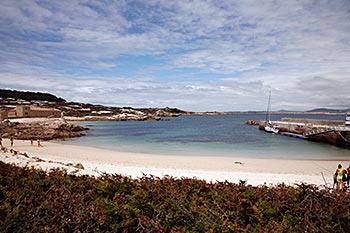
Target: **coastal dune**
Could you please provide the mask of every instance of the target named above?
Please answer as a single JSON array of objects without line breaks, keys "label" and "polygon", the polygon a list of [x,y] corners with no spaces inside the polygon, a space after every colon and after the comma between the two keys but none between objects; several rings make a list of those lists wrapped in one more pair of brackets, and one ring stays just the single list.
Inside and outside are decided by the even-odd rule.
[{"label": "coastal dune", "polygon": [[[72,145],[58,142],[42,142],[43,147],[38,147],[35,142],[33,146],[28,140],[15,140],[13,149],[21,153],[16,155],[12,152],[0,153],[1,161],[8,163],[14,163],[20,166],[32,166],[45,170],[49,170],[53,168],[63,168],[70,172],[80,175],[87,175],[98,176],[104,173],[113,174],[119,174],[136,178],[142,177],[144,175],[152,175],[160,177],[169,176],[177,178],[187,177],[192,178],[203,179],[209,182],[226,181],[238,183],[245,180],[247,184],[256,186],[261,185],[274,185],[283,183],[289,185],[304,183],[319,185],[333,186],[333,174],[339,162],[345,167],[350,166],[350,160],[344,161],[314,160],[259,159],[245,158],[239,155],[231,157],[203,156],[162,155],[116,151],[84,146]],[[3,139],[3,146],[10,149],[10,143],[8,139]],[[27,156],[23,156],[24,152]]]}]

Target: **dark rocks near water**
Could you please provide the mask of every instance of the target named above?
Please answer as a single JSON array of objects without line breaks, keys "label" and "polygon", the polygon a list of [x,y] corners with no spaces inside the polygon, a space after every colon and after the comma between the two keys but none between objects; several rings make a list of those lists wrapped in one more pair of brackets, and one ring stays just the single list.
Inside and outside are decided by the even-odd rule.
[{"label": "dark rocks near water", "polygon": [[313,141],[320,142],[324,142],[330,144],[335,145],[339,147],[346,148],[350,149],[350,133],[348,132],[337,132],[331,131],[333,132],[328,132],[311,136],[312,137],[308,137],[308,140]]},{"label": "dark rocks near water", "polygon": [[0,135],[4,138],[8,138],[13,137],[14,139],[29,140],[34,140],[38,139],[47,140],[62,138],[68,138],[84,136],[85,135],[82,131],[88,130],[88,128],[72,124],[62,122],[57,120],[58,121],[48,121],[28,123],[24,123],[5,121],[0,122]]},{"label": "dark rocks near water", "polygon": [[260,123],[260,121],[252,120],[248,120],[250,121],[246,121],[245,124],[250,125],[259,125]]},{"label": "dark rocks near water", "polygon": [[84,168],[84,166],[80,163],[75,164],[71,163],[68,163],[64,165],[70,167],[75,167],[75,168],[83,170]]}]

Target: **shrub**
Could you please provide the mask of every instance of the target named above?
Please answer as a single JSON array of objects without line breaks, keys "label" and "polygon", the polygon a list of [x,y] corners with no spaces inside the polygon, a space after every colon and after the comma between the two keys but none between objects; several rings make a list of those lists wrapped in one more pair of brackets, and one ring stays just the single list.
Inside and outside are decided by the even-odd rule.
[{"label": "shrub", "polygon": [[320,189],[315,186],[303,184],[293,187],[282,184],[272,187],[263,186],[255,187],[243,183],[237,184],[226,182],[208,183],[202,180],[184,178],[178,179],[171,177],[160,178],[152,176],[145,176],[136,180],[119,175],[104,175],[98,178],[70,175],[61,170],[53,170],[48,173],[38,170],[27,168],[21,168],[0,162],[0,232],[7,232],[123,232],[230,232],[234,231],[261,232],[270,232],[274,231],[283,232],[345,232],[350,228],[350,221],[349,200],[347,193],[332,192],[326,189]]}]

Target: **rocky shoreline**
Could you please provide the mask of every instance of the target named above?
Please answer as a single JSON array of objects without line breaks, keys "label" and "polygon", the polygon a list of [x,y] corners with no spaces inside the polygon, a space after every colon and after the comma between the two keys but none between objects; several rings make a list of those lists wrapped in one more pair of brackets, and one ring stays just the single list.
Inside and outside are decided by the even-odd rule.
[{"label": "rocky shoreline", "polygon": [[23,140],[34,140],[38,139],[47,140],[68,138],[84,136],[83,130],[84,131],[88,130],[88,128],[64,122],[57,119],[49,119],[35,122],[23,122],[25,123],[17,122],[12,122],[8,120],[2,121],[0,123],[0,135],[4,138],[11,138]]},{"label": "rocky shoreline", "polygon": [[65,119],[69,121],[155,121],[164,120],[170,117],[177,117],[183,115],[189,115],[189,113],[183,112],[174,112],[167,108],[163,109],[152,109],[152,111],[148,110],[149,111],[143,110],[138,110],[125,108],[120,110],[105,114],[105,115],[88,114],[80,115],[73,115],[65,116]]}]

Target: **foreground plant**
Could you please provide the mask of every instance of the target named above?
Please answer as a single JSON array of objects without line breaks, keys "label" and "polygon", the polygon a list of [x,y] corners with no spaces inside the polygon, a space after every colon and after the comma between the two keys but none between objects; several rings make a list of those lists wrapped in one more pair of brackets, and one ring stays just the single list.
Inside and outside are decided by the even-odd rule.
[{"label": "foreground plant", "polygon": [[160,178],[152,176],[144,176],[139,179],[135,180],[119,175],[104,175],[98,178],[70,175],[61,170],[54,170],[49,173],[29,168],[21,168],[0,162],[0,232],[104,232],[108,231],[127,232],[139,231],[144,232],[228,232],[236,231],[277,232],[346,232],[350,226],[350,200],[346,193],[333,193],[326,189],[321,189],[311,185],[301,184],[295,187],[280,185],[272,187],[263,186],[255,187],[244,184],[235,184],[227,182],[208,183],[202,180],[182,178],[178,179],[171,177]]}]

